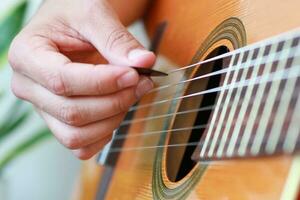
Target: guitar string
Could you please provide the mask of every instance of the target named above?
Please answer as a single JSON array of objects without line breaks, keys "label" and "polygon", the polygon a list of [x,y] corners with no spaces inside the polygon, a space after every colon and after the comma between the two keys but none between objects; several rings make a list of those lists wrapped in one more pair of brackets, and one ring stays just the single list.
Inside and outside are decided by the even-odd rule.
[{"label": "guitar string", "polygon": [[[168,74],[170,74],[174,73],[194,67],[198,65],[203,64],[214,61],[218,59],[224,58],[239,52],[245,51],[248,49],[250,50],[255,48],[255,46],[260,47],[261,47],[263,42],[266,43],[263,45],[267,45],[267,42],[265,41],[270,41],[270,43],[273,43],[278,42],[279,38],[285,38],[286,41],[288,37],[287,37],[288,35],[290,39],[295,37],[295,34],[289,33],[291,34],[283,34],[279,36],[276,36],[273,38],[268,39],[261,42],[259,42],[237,50],[223,54],[219,56],[203,61],[177,69],[169,71]],[[137,150],[147,149],[154,148],[156,149],[157,148],[185,146],[195,146],[199,145],[199,142],[195,142],[193,143],[173,144],[169,145],[165,145],[147,146],[140,147],[124,148],[113,148],[109,150],[109,153],[116,152],[124,151]],[[273,41],[274,38],[277,38],[277,41]]]},{"label": "guitar string", "polygon": [[[184,83],[190,82],[198,80],[202,78],[207,78],[215,75],[219,75],[227,72],[228,71],[233,71],[240,68],[242,69],[246,69],[251,68],[256,66],[254,66],[250,65],[246,67],[239,67],[239,65],[237,65],[236,64],[235,69],[229,70],[224,70],[228,68],[228,67],[224,69],[205,75],[199,76],[199,78],[197,77],[183,81],[181,82]],[[154,102],[147,104],[141,104],[136,106],[132,106],[128,111],[128,112],[132,112],[143,108],[152,106],[153,105],[160,104],[159,102],[165,100],[161,100],[159,101]],[[294,56],[288,56],[285,58],[283,59],[295,58],[299,56],[300,54],[300,52],[297,51]],[[261,63],[258,65],[266,64],[270,63],[268,62],[263,62],[265,63]],[[274,62],[282,60],[281,58],[280,60],[275,60],[269,62]],[[180,84],[181,84],[180,81],[179,83],[175,83],[175,85]],[[205,90],[201,92],[204,92],[208,90]],[[217,87],[216,88],[212,88],[212,89],[216,89]],[[146,97],[147,93],[145,96]],[[296,47],[295,49],[297,49]],[[219,86],[218,88],[220,88]],[[209,90],[211,90],[210,88]]]},{"label": "guitar string", "polygon": [[[295,65],[290,69],[280,70],[266,75],[260,76],[237,82],[210,89],[190,94],[177,97],[168,99],[166,99],[154,102],[155,103],[146,104],[139,106],[139,109],[149,107],[153,105],[157,105],[167,103],[171,101],[173,101],[195,97],[197,97],[206,94],[218,92],[236,88],[246,87],[246,86],[259,84],[264,83],[281,80],[296,77],[300,75],[297,75],[297,70],[294,68],[300,67],[300,65]],[[127,120],[125,125],[131,123]],[[122,122],[120,126],[123,126]]]},{"label": "guitar string", "polygon": [[[122,122],[122,126],[124,124],[129,124],[131,122],[137,121],[149,118],[149,117],[145,118],[139,118],[132,120],[126,120]],[[152,115],[154,116],[150,116],[150,118],[158,118],[162,116],[159,115]],[[188,110],[184,111],[186,112],[190,111]],[[204,110],[208,108],[203,108]],[[198,110],[196,111],[200,111],[202,110]]]},{"label": "guitar string", "polygon": [[[171,132],[169,131],[175,132],[192,130],[196,129],[200,129],[205,128],[211,125],[210,123],[206,123],[208,124],[203,124],[194,126],[177,128],[173,129],[169,129],[157,131],[152,131],[136,133],[133,133],[129,135],[123,134],[114,135],[113,140],[127,139],[147,136],[155,135],[159,135],[162,133]],[[204,107],[199,109],[195,109],[192,111],[197,112],[198,110],[202,111],[206,109],[209,110],[210,107],[212,109],[216,106],[211,106],[206,108]],[[174,113],[170,113],[170,116],[181,114],[185,114],[186,113],[175,112]],[[241,105],[244,102],[240,101],[244,99],[239,99],[237,106]],[[300,94],[294,94],[290,97],[293,98],[299,95]],[[255,102],[255,98],[248,102],[250,103],[254,103]],[[222,104],[218,106],[221,108],[223,108],[224,104]],[[276,99],[274,101],[282,99],[281,97]],[[230,106],[234,103],[229,103],[228,106]],[[261,102],[263,103],[267,101],[267,100],[263,101]],[[165,115],[161,115],[162,117]]]},{"label": "guitar string", "polygon": [[[148,95],[155,92],[179,85],[198,80],[205,78],[208,78],[216,75],[220,75],[228,72],[237,70],[250,68],[255,67],[254,63],[255,64],[259,59],[260,61],[259,65],[266,64],[270,62],[275,62],[280,60],[274,60],[267,62],[268,58],[272,56],[277,57],[281,54],[285,54],[289,51],[296,51],[298,47],[294,47],[292,48],[288,48],[284,49],[281,51],[273,53],[260,57],[261,58],[252,59],[250,63],[246,63],[250,66],[244,66],[245,62],[238,65],[226,66],[222,69],[217,71],[212,72],[202,75],[189,79],[180,81],[176,83],[173,83],[162,85],[153,89],[149,91],[146,95]],[[300,51],[293,56],[289,55],[287,55],[289,56],[283,59],[287,59],[295,57],[300,55]],[[201,64],[195,63],[194,66],[195,67],[199,66]]]},{"label": "guitar string", "polygon": [[190,130],[194,130],[205,128],[211,124],[206,124],[204,125],[199,125],[187,127],[185,127],[170,129],[162,130],[152,131],[137,133],[129,134],[131,135],[121,134],[115,135],[113,138],[113,140],[117,140],[131,138],[136,138],[145,136],[156,135],[161,135],[162,133],[166,133],[171,131],[174,132],[186,131]]},{"label": "guitar string", "polygon": [[[165,145],[147,146],[140,147],[124,148],[113,148],[108,151],[110,152],[129,151],[132,150],[140,150],[144,149],[157,148],[171,147],[188,146],[194,146],[199,145],[199,142],[196,142],[192,143],[174,144],[169,145]],[[188,69],[195,66],[206,63],[231,55],[240,51],[241,52],[246,50],[246,47],[245,49],[241,49],[231,52],[218,56],[214,58],[210,59],[197,63],[181,68],[180,69],[172,70],[168,72],[169,74],[174,73],[179,71]],[[252,45],[248,47],[249,49],[254,48],[255,45]],[[257,46],[262,46],[260,41]],[[185,128],[181,128],[182,131]],[[198,127],[193,127],[194,129]],[[165,86],[164,88],[166,88]],[[179,130],[178,128],[177,130]]]},{"label": "guitar string", "polygon": [[[180,143],[164,145],[142,146],[129,147],[121,148],[123,147],[113,148],[109,149],[107,153],[114,153],[130,151],[134,151],[149,150],[153,149],[154,150],[158,148],[173,147],[181,147],[196,146],[200,146],[204,144],[204,141],[200,141],[200,142]],[[282,139],[277,142],[280,143],[284,142]],[[230,141],[227,141],[223,144],[227,145]],[[237,146],[238,146],[242,143],[238,142],[237,141]],[[218,145],[222,142],[220,141],[215,145]],[[208,156],[210,157],[214,157],[213,154],[212,156]],[[100,153],[102,152],[101,150]],[[250,144],[252,144],[251,142]]]},{"label": "guitar string", "polygon": [[211,110],[216,107],[214,106],[207,106],[205,107],[194,109],[187,110],[176,112],[165,114],[159,115],[155,115],[147,117],[142,118],[138,118],[131,120],[124,120],[120,125],[122,126],[129,125],[146,121],[154,120],[158,119],[165,118],[172,116],[176,114],[177,115],[181,115],[188,114],[192,113],[206,111]]},{"label": "guitar string", "polygon": [[[214,108],[214,106],[206,106],[208,107],[204,107],[196,109],[187,110],[179,112],[170,113],[162,115],[156,115],[144,118],[138,118],[134,120],[126,120],[120,125],[122,126],[129,125],[133,123],[143,122],[144,121],[148,121],[154,119],[165,118],[170,117],[174,115],[179,115],[191,113],[196,112],[205,111],[210,110]],[[240,99],[238,105],[243,102]],[[220,106],[222,107],[223,105],[221,104]],[[250,103],[254,103],[252,102],[250,101]],[[144,134],[147,135],[147,133]],[[230,102],[229,105],[230,107]],[[141,136],[143,136],[142,134]]]},{"label": "guitar string", "polygon": [[[228,57],[235,54],[240,53],[247,50],[253,50],[257,47],[261,48],[266,46],[270,44],[275,45],[273,44],[277,44],[281,41],[278,40],[282,40],[286,41],[290,39],[294,39],[300,35],[299,33],[300,29],[298,30],[297,28],[297,30],[286,33],[284,33],[278,36],[273,37],[263,41],[259,42],[253,44],[221,55],[202,61],[195,63],[190,65],[184,66],[178,69],[172,70],[168,72],[170,74],[181,71],[196,67],[202,64],[205,64],[219,59]],[[148,92],[145,96],[151,93],[174,86],[181,84],[187,83],[192,81],[201,79],[220,74],[225,73],[228,71],[230,71],[238,69],[243,69],[246,67],[238,67],[238,65],[236,65],[231,67],[231,70],[225,70],[231,66],[226,66],[225,69],[210,73],[197,77],[190,79],[181,81],[177,83],[173,83],[160,86]],[[285,53],[285,51],[287,51],[291,50],[291,51],[295,50],[299,47],[298,46],[290,48],[287,48],[275,53],[275,57],[277,57],[277,54]],[[251,60],[250,64],[251,65],[246,68],[253,67],[253,62],[257,62],[256,61],[261,58],[257,58],[252,60]],[[262,61],[266,60],[269,56],[274,56],[274,53],[273,53],[262,57]],[[134,111],[136,106],[132,106],[129,112]],[[288,56],[286,59],[290,58],[292,56]],[[259,64],[265,64],[267,63],[263,62]],[[277,60],[273,60],[274,63]],[[297,55],[299,54],[298,52]],[[243,63],[239,64],[240,65]]]},{"label": "guitar string", "polygon": [[[191,146],[195,146],[199,145],[199,142],[193,142],[189,143],[182,143],[178,144],[162,145],[148,146],[144,146],[140,147],[142,146],[133,147],[119,148],[115,148],[109,149],[107,153],[115,153],[129,151],[134,151],[141,150],[154,149],[168,147],[182,147]],[[101,151],[100,152],[101,154]]]},{"label": "guitar string", "polygon": [[[154,105],[158,105],[166,103],[177,100],[185,99],[206,94],[218,92],[236,88],[243,87],[251,85],[256,85],[256,84],[268,82],[273,80],[274,79],[272,78],[268,78],[275,76],[275,78],[274,80],[277,80],[281,78],[274,75],[281,75],[282,71],[284,72],[285,71],[289,72],[291,69],[288,70],[282,70],[262,76],[258,76],[254,78],[241,81],[234,83],[229,84],[221,86],[206,90],[177,97],[173,98],[165,99],[153,102],[154,103],[145,104],[137,106],[136,106],[133,108],[129,109],[129,111],[133,111],[138,110],[144,108],[150,107]],[[299,67],[300,65],[295,65],[295,67]],[[253,82],[249,83],[251,81],[252,81],[255,80],[254,84]],[[264,82],[260,82],[261,78]],[[262,79],[264,78],[267,78],[267,80]],[[292,76],[296,75],[294,74],[295,75],[290,75]]]},{"label": "guitar string", "polygon": [[186,70],[192,67],[194,67],[198,65],[204,64],[224,58],[231,56],[244,51],[251,50],[258,48],[264,47],[268,45],[272,45],[276,43],[278,43],[282,41],[287,41],[295,38],[300,37],[300,28],[297,28],[297,29],[283,33],[279,35],[275,36],[269,38],[240,48],[223,54],[206,60],[202,61],[189,65],[181,67],[180,68],[168,71],[167,73],[170,74],[182,71],[182,70]]},{"label": "guitar string", "polygon": [[[153,148],[157,147],[157,148],[161,147],[165,147],[170,145],[163,145],[165,146],[147,146],[135,147],[125,148],[121,148],[123,152],[124,149],[124,151],[131,150],[131,149],[134,150],[144,149]],[[278,80],[282,80],[290,77],[285,75],[285,74],[282,73],[280,74],[285,76],[285,77],[281,79]],[[200,125],[197,127],[195,128],[202,128],[200,127],[205,128],[201,126],[206,126],[210,124],[205,124],[207,125]],[[192,145],[196,145],[193,143],[185,143],[186,146]],[[111,152],[118,151],[120,150],[115,150],[115,148],[113,148],[109,151]],[[299,75],[295,76],[296,75],[290,76],[294,78],[299,77]],[[201,142],[197,142],[197,145],[201,145]],[[178,144],[179,146],[183,146],[185,144]],[[177,146],[176,143],[175,145],[171,145],[172,146]],[[296,66],[299,67],[300,67],[300,65]]]},{"label": "guitar string", "polygon": [[[189,114],[199,112],[208,111],[214,109],[217,105],[213,105],[215,106],[208,106],[196,109],[187,110],[176,112],[160,115],[156,115],[148,117],[142,118],[138,118],[134,120],[127,120],[123,121],[126,122],[121,125],[125,126],[130,125],[141,122],[154,120],[168,118],[173,116],[176,115],[176,116],[181,115]],[[140,136],[147,135],[149,134],[145,133],[146,134],[139,133],[141,134],[135,133],[137,134],[132,134],[128,137],[134,137],[140,135]],[[240,98],[238,101],[237,106],[241,105],[243,102],[244,98]],[[223,108],[225,104],[226,103],[223,103],[219,105],[218,106],[221,108]],[[299,95],[300,94],[294,94],[290,96],[293,98]],[[253,99],[248,103],[253,103],[257,100]],[[234,102],[229,102],[231,103],[226,104],[230,107],[233,103]],[[275,100],[275,101],[279,99],[282,99],[280,98],[276,99]],[[266,101],[262,101],[263,104]],[[205,124],[208,125],[210,124]],[[171,129],[170,131],[172,131]],[[119,135],[121,136],[123,135]],[[118,138],[117,136],[116,138]],[[121,138],[123,137],[119,137]]]}]

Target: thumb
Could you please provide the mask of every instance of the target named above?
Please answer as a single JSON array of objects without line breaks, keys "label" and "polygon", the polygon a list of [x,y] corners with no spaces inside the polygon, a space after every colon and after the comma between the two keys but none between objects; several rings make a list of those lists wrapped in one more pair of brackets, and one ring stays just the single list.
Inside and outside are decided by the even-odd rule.
[{"label": "thumb", "polygon": [[155,54],[147,50],[131,35],[120,21],[118,17],[112,8],[107,1],[98,1],[101,2],[97,9],[96,13],[92,13],[86,28],[85,29],[86,33],[85,34],[87,38],[95,47],[106,59],[110,63],[116,65],[138,66],[143,67],[148,67],[153,65],[155,61]]}]

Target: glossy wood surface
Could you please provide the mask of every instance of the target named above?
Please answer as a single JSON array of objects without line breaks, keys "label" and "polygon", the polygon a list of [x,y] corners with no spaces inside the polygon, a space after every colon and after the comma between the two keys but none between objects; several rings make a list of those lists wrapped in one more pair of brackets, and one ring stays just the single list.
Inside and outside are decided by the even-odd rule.
[{"label": "glossy wood surface", "polygon": [[[168,21],[168,27],[162,43],[160,52],[178,66],[182,66],[189,63],[199,47],[216,26],[229,17],[238,17],[243,23],[246,30],[248,44],[258,41],[263,39],[295,28],[300,27],[300,1],[296,0],[217,0],[213,1],[205,0],[191,0],[187,1],[173,0],[157,0],[152,6],[146,22],[148,32],[152,36],[157,24],[162,21]],[[274,199],[280,199],[286,183],[294,157],[282,155],[270,158],[249,159],[211,162],[196,186],[190,194],[188,199]],[[156,149],[144,151],[130,151],[121,153],[116,169],[107,194],[107,199],[153,199],[152,180],[153,165]],[[85,200],[93,200],[95,196],[103,167],[95,164],[93,160],[83,165],[81,181],[76,191],[76,199]],[[163,121],[156,120],[146,123],[133,124],[129,130],[129,134],[144,132],[163,128]],[[124,148],[139,145],[154,144],[159,137],[152,137],[125,141]],[[167,106],[161,106],[154,109],[138,111],[135,116],[137,118],[146,116],[152,113],[167,111]],[[184,180],[177,182],[170,182],[164,172],[163,176],[166,186],[171,188],[178,187]],[[160,98],[160,94],[142,100],[146,102],[154,101]],[[178,77],[169,77],[170,81],[177,81],[181,78],[179,74]],[[192,175],[191,172],[185,179]]]}]

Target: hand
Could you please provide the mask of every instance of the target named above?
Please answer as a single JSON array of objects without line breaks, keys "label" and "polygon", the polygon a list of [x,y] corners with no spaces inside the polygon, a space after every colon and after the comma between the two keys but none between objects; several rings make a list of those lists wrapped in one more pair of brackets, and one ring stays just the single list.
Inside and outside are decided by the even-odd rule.
[{"label": "hand", "polygon": [[134,66],[147,67],[152,66],[155,60],[155,54],[144,49],[138,41],[125,29],[111,5],[106,0],[46,0],[30,22],[13,41],[9,53],[9,60],[13,69],[12,90],[17,97],[29,101],[34,105],[58,140],[75,154],[79,159],[88,159],[96,153],[110,140],[113,130],[117,128],[123,119],[126,112],[136,101],[153,87],[152,81],[148,78],[139,76],[134,70],[127,66]]}]

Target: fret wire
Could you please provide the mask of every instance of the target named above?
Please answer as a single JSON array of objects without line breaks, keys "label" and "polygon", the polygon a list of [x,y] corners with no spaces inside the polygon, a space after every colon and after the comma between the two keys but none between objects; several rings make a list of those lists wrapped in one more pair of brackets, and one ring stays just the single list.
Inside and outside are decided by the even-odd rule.
[{"label": "fret wire", "polygon": [[[237,143],[238,138],[241,138],[240,146],[238,148],[238,153],[241,155],[245,152],[248,145],[249,140],[251,131],[250,133],[248,130],[248,135],[246,131],[241,137],[238,133],[240,131],[245,129],[245,125],[243,123],[246,118],[249,121],[248,115],[252,109],[253,104],[250,105],[249,102],[254,101],[255,101],[257,93],[259,86],[253,86],[248,88],[248,90],[246,94],[246,98],[247,100],[242,107],[238,117],[240,120],[235,125],[234,133],[233,134],[235,137],[233,142],[229,149],[227,151],[227,155],[229,155],[233,154],[234,149]],[[272,53],[268,60],[267,64],[263,63],[259,63],[258,67],[253,71],[252,76],[253,77],[258,76],[261,70],[265,71],[269,66],[267,65],[272,65],[272,62],[268,62],[270,61],[274,61],[276,57],[273,53]],[[263,52],[264,55],[269,53],[275,51],[276,46],[274,45],[269,45],[271,46],[266,46],[266,47]]]},{"label": "fret wire", "polygon": [[[158,100],[158,101],[147,104],[141,104],[136,106],[132,106],[129,110],[128,112],[132,112],[138,110],[148,107],[153,106],[151,105],[161,104],[160,102],[165,100]],[[300,52],[299,52],[294,56],[299,56],[300,54]],[[195,79],[190,81],[198,80],[200,80],[195,78],[193,78]],[[165,103],[170,101],[171,100],[166,99],[169,100],[165,102]],[[233,70],[228,70],[228,72],[232,71]],[[219,75],[217,74],[212,74],[215,75]],[[293,48],[296,49],[296,48],[297,47]],[[205,76],[204,78],[206,78]]]},{"label": "fret wire", "polygon": [[[226,123],[225,127],[222,127],[221,132],[220,130],[221,134],[222,137],[217,148],[215,150],[217,155],[221,156],[222,152],[223,152],[223,148],[227,147],[228,142],[226,142],[231,133],[231,129],[230,123],[234,120],[234,116],[235,116],[237,111],[240,106],[240,102],[239,102],[241,94],[239,94],[247,88],[247,86],[245,87],[239,88],[235,88],[232,92],[230,101],[233,106],[228,107],[226,111],[226,117],[225,115]],[[245,64],[248,68],[245,68],[245,70],[241,70],[238,75],[240,80],[246,80],[246,76],[249,69],[249,64],[249,59]],[[244,55],[243,60],[246,60],[249,55],[249,52],[248,50]],[[250,51],[251,54],[253,52],[251,51]]]},{"label": "fret wire", "polygon": [[[221,156],[223,152],[223,150],[225,146],[226,140],[228,140],[228,135],[230,138],[230,132],[232,128],[232,121],[236,118],[233,118],[237,115],[240,99],[241,99],[242,91],[246,89],[246,87],[242,87],[244,88],[237,88],[237,90],[234,101],[233,106],[230,107],[230,114],[228,120],[227,126],[225,127],[224,134],[222,131],[222,138],[220,142],[220,144],[217,151],[217,156]],[[249,68],[245,68],[247,69],[243,70],[241,77],[242,80],[246,80],[247,79],[247,75]],[[251,66],[249,59],[248,60],[245,64],[247,66]],[[251,58],[253,51],[250,51],[248,56]],[[229,146],[231,144],[230,142]],[[231,108],[233,107],[234,109]],[[231,141],[230,139],[229,141]]]},{"label": "fret wire", "polygon": [[[258,117],[260,118],[258,127],[255,132],[254,137],[254,141],[252,144],[251,148],[251,152],[254,156],[255,155],[259,153],[262,141],[265,134],[266,126],[267,128],[267,123],[272,111],[272,108],[275,102],[276,95],[282,82],[282,81],[286,81],[284,80],[278,82],[274,82],[274,84],[271,84],[269,91],[276,91],[274,92],[267,92],[271,95],[269,95],[265,93],[263,94],[267,96],[267,100],[265,103],[263,107],[262,114]],[[285,69],[285,65],[286,61],[284,58],[287,56],[285,54],[281,54],[277,67],[277,71],[279,68],[280,70]],[[283,44],[283,48],[289,48],[291,45],[291,41],[289,40]],[[282,76],[286,76],[288,72],[284,72],[286,73],[282,73]],[[260,133],[265,133],[263,134],[258,134]],[[277,47],[280,48],[280,46]]]},{"label": "fret wire", "polygon": [[[259,138],[257,145],[256,143],[257,149],[257,154],[262,151],[264,151],[266,143],[264,141],[270,136],[274,134],[270,132],[270,130],[274,124],[274,117],[278,111],[277,110],[281,99],[281,95],[284,85],[287,80],[285,80],[278,82],[277,89],[278,90],[274,90],[271,94],[272,86],[269,84],[267,85],[269,89],[268,94],[264,94],[269,102],[269,104],[264,105],[263,109],[260,109],[263,111],[260,117],[261,118],[262,118],[262,116],[267,109],[267,116],[264,117],[264,124],[259,124],[258,128],[262,128],[260,129],[264,131],[263,133],[265,134],[261,134],[256,138]],[[282,66],[285,70],[289,59],[285,59],[287,60],[282,60],[282,62],[277,62],[277,68],[281,66]],[[285,42],[285,46],[289,45]],[[291,51],[287,54],[290,55]],[[270,92],[271,96],[269,94]],[[257,137],[257,132],[256,135]]]},{"label": "fret wire", "polygon": [[[286,134],[285,140],[283,144],[282,148],[288,152],[292,152],[297,146],[296,146],[297,144],[300,148],[299,144],[300,142],[300,127],[298,124],[300,120],[300,116],[298,111],[300,110],[300,106],[299,89],[300,91],[299,84],[300,80],[298,77],[296,85],[294,92],[299,95],[298,96],[296,100],[294,100],[296,105],[293,105],[293,101],[292,103],[291,101],[292,105],[291,105],[294,110],[292,114],[291,119],[292,121],[289,122],[287,136]],[[298,46],[300,41],[300,36],[293,40],[292,46]],[[297,65],[300,61],[300,59],[299,58],[293,61],[297,63]],[[293,126],[297,124],[299,126]],[[294,130],[297,129],[298,127],[298,130]]]},{"label": "fret wire", "polygon": [[[300,110],[300,109],[297,110],[297,101],[299,100],[300,88],[300,77],[298,77],[296,81],[295,86],[292,93],[294,94],[298,94],[297,96],[293,95],[292,96],[289,101],[288,104],[288,111],[284,119],[285,119],[285,123],[283,125],[281,129],[282,133],[280,134],[280,139],[278,140],[287,140],[289,133],[290,132],[288,132],[291,127],[291,126],[295,126],[299,128],[300,128],[298,124],[296,122],[295,124],[294,118],[298,120],[299,123],[300,119],[299,112],[296,112]],[[285,142],[276,146],[276,149],[280,149],[278,148],[284,149],[284,144],[287,141],[283,141]],[[296,134],[296,141],[297,139],[297,131]],[[285,134],[281,134],[283,133],[285,133]]]},{"label": "fret wire", "polygon": [[[251,135],[251,127],[253,127],[255,121],[253,120],[258,110],[258,105],[254,105],[254,107],[252,103],[251,108],[253,108],[249,110],[249,116],[247,117],[248,121],[248,122],[245,127],[244,130],[240,145],[238,150],[239,154],[243,154],[246,152],[247,148]],[[258,60],[257,62],[257,66],[260,66],[260,68],[258,67],[255,68],[253,73],[254,77],[254,78],[253,82],[259,74],[259,69],[264,66],[264,70],[263,74],[265,74],[265,72],[268,68],[268,66],[262,64],[261,60]],[[252,100],[258,99],[261,99],[262,93],[259,85],[257,85],[257,90],[255,99]],[[263,55],[266,50],[266,47],[260,51],[258,57],[259,58]],[[231,148],[227,150],[227,155],[231,155],[233,153],[233,149]],[[255,86],[254,84],[252,88],[252,86],[249,87],[253,90],[254,90]],[[275,48],[274,44],[272,49]],[[245,106],[243,110],[247,108]],[[244,111],[245,112],[248,110]]]},{"label": "fret wire", "polygon": [[[222,108],[220,115],[220,118],[218,122],[216,130],[212,133],[213,135],[212,141],[208,151],[208,156],[211,157],[213,153],[213,150],[217,142],[218,137],[219,137],[222,126],[225,120],[224,120],[227,113],[226,112],[228,109],[228,105],[233,96],[232,93],[235,88],[231,88],[226,91],[227,93],[224,104],[226,105]],[[233,74],[233,79],[232,77],[231,83],[237,82],[237,80],[239,72],[240,71],[235,70]],[[240,65],[242,61],[244,53],[245,52],[241,53],[238,60],[237,65]],[[240,80],[238,80],[238,81],[242,81]]]},{"label": "fret wire", "polygon": [[[269,138],[267,144],[265,151],[270,154],[274,152],[278,142],[280,136],[281,130],[282,125],[283,127],[283,120],[280,124],[282,116],[285,116],[288,110],[288,102],[282,101],[280,101],[280,103],[278,107],[278,110],[272,124],[273,124],[273,126],[268,138]],[[293,96],[290,94],[289,95],[289,90],[291,93],[293,88],[296,83],[296,79],[290,79],[287,83],[282,95],[286,100],[291,100],[289,99]]]},{"label": "fret wire", "polygon": [[[270,91],[269,92],[268,85],[272,84],[271,83],[267,83],[258,86],[257,90],[258,90],[256,99],[261,103],[257,103],[257,106],[255,106],[251,109],[258,109],[253,113],[257,113],[252,116],[256,116],[256,118],[249,118],[254,122],[252,122],[251,129],[249,129],[249,139],[252,139],[255,132],[256,132],[256,128],[252,128],[260,124],[261,123],[254,123],[257,121],[261,121],[256,119],[258,115],[260,117],[259,113],[260,111],[260,106],[265,105],[265,102],[269,100],[262,99],[265,97],[267,98]],[[272,68],[276,59],[275,55],[271,54],[272,56],[269,57],[269,62],[266,64],[264,63],[260,65],[260,69],[257,69],[256,73],[259,74],[265,74],[268,76],[269,73],[272,72]],[[279,56],[285,55],[281,50],[277,51],[280,44],[279,42],[278,44],[269,46],[266,46],[264,53],[268,55],[271,52],[279,52]],[[235,144],[227,151],[227,155],[233,154]],[[236,130],[235,134],[237,140],[238,134],[239,136],[238,130]],[[261,136],[261,132],[257,131]],[[244,148],[247,148],[248,143]],[[251,131],[252,133],[251,137],[250,135]],[[261,69],[263,66],[263,70]],[[252,146],[254,143],[253,141]],[[249,141],[246,142],[249,143]]]},{"label": "fret wire", "polygon": [[[253,122],[247,131],[251,132],[252,133],[249,137],[250,142],[246,147],[250,145],[251,143],[253,148],[254,146],[254,142],[257,135],[257,134],[254,133],[259,133],[259,134],[263,133],[261,131],[257,131],[257,127],[258,129],[260,124],[260,120],[265,104],[265,101],[269,100],[265,98],[267,98],[270,91],[271,85],[270,83],[259,84],[257,95],[256,98],[258,102],[254,107],[252,113],[250,113],[250,119],[254,120]],[[273,62],[265,66],[264,64],[264,66],[263,70],[259,69],[259,74],[267,75],[267,77],[271,71],[272,73],[272,68],[277,67],[277,62]],[[281,52],[281,43],[278,43],[276,47],[275,51],[280,52]],[[265,50],[264,54],[268,54],[271,48],[269,47]],[[280,54],[281,57],[284,54]],[[253,123],[255,122],[259,122],[259,123]]]},{"label": "fret wire", "polygon": [[[205,139],[204,143],[205,142],[204,146],[202,148],[200,153],[204,156],[205,152],[206,154],[206,149],[210,140],[211,136],[212,138],[216,128],[215,124],[217,124],[219,120],[220,114],[223,108],[223,106],[222,106],[220,110],[221,103],[223,104],[223,99],[226,99],[227,93],[227,91],[223,92],[225,93],[220,93],[220,97],[219,95],[217,104],[218,108],[214,111],[211,122],[213,126],[209,127],[208,131],[204,133],[206,135]],[[232,81],[233,76],[233,72],[229,72],[231,73],[227,73],[224,82],[224,84],[231,83]],[[238,54],[233,58],[235,59],[231,59],[230,64],[231,68],[234,63],[235,65],[238,60],[239,54]]]},{"label": "fret wire", "polygon": [[[274,152],[278,140],[280,136],[280,131],[282,124],[280,124],[280,117],[284,115],[282,114],[285,113],[288,111],[288,102],[281,101],[278,107],[278,111],[273,124],[274,124],[271,131],[272,135],[272,139],[269,135],[269,139],[266,147],[266,151],[271,154],[273,152]],[[290,92],[292,93],[294,86],[295,88],[297,78],[293,78],[295,79],[289,79],[285,85],[285,88],[283,89],[283,93],[281,96],[285,98],[286,100],[290,100],[292,94],[288,93]],[[298,74],[300,74],[300,68],[298,68]],[[289,63],[292,65],[293,65],[293,63]],[[286,66],[288,64],[287,62]]]},{"label": "fret wire", "polygon": [[[287,152],[291,153],[294,149],[296,147],[297,141],[299,144],[300,140],[300,126],[294,126],[290,125],[287,132],[287,136],[286,137],[283,145],[283,149]],[[293,114],[292,120],[291,124],[299,124],[300,119],[299,114],[300,106],[300,98],[298,98],[295,108],[296,113],[295,111]],[[298,114],[298,117],[295,116],[297,116]]]},{"label": "fret wire", "polygon": [[[256,115],[252,116],[254,120],[260,122],[253,125],[250,130],[251,130],[252,134],[250,138],[251,143],[249,144],[253,145],[248,148],[250,148],[252,152],[254,152],[256,147],[257,147],[258,141],[257,141],[259,137],[261,137],[262,132],[263,134],[261,127],[265,125],[262,122],[261,124],[261,119],[264,114],[266,108],[269,104],[267,103],[271,103],[270,101],[273,97],[274,96],[274,92],[270,93],[274,87],[271,86],[273,85],[269,83],[265,83],[259,86],[259,90],[260,98],[257,98],[259,102],[257,104],[256,110],[257,109]],[[266,73],[268,73],[273,70],[271,69],[273,68],[278,68],[279,62],[275,62],[267,69],[270,70]],[[277,85],[279,85],[279,82],[276,82]],[[273,96],[270,97],[269,94]],[[276,94],[276,89],[275,92]]]},{"label": "fret wire", "polygon": [[[255,120],[253,121],[260,121],[262,114],[263,111],[266,106],[268,106],[268,104],[266,104],[266,101],[269,101],[269,94],[271,93],[272,96],[271,88],[271,84],[269,83],[265,83],[267,84],[262,85],[262,87],[258,87],[257,90],[262,90],[257,93],[261,92],[262,97],[261,98],[259,101],[261,102],[259,106],[258,105],[258,110],[256,115],[253,119]],[[252,129],[253,133],[251,136],[251,140],[254,140],[256,135],[260,134],[258,135],[263,138],[269,133],[257,131],[261,124],[258,123],[253,125],[251,131]],[[268,73],[274,71],[278,68],[278,61],[276,61],[276,57],[270,59],[274,62],[270,62],[270,64],[264,67],[269,70],[266,72],[267,71],[260,72],[263,73]],[[286,55],[280,50],[283,48],[284,44],[283,42],[280,42],[276,45],[278,46],[272,46],[268,52],[271,51],[281,52],[280,53],[279,57],[284,57],[281,55]],[[274,99],[276,104],[278,102],[276,98]],[[255,142],[250,143],[253,145],[254,143]]]},{"label": "fret wire", "polygon": [[[234,123],[234,124],[231,125],[229,132],[229,136],[227,140],[229,140],[226,146],[226,142],[224,145],[224,149],[219,149],[219,154],[225,154],[225,151],[229,156],[235,148],[238,138],[242,138],[240,134],[245,114],[248,106],[250,102],[254,102],[255,100],[252,96],[253,88],[256,87],[252,85],[250,86],[242,89],[240,95],[239,99],[243,96],[243,101],[241,105],[236,105],[238,106],[236,111],[232,119],[236,119]],[[253,68],[249,69],[245,72],[246,80],[248,76],[248,78],[253,79],[258,75],[258,71],[261,66],[263,65],[259,64],[263,61],[262,60],[258,60],[254,63],[250,62],[249,65],[258,66]],[[256,60],[259,53],[258,51],[257,53],[253,51],[251,55],[251,61],[254,57]],[[259,51],[264,52],[265,48],[263,48]],[[269,59],[269,58],[265,59],[268,63]]]}]

